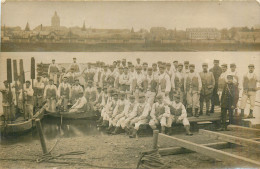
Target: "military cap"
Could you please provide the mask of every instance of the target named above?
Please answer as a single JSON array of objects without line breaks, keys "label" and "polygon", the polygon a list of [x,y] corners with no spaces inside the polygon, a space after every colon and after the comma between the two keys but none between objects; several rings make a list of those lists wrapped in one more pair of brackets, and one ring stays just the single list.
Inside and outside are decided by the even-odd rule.
[{"label": "military cap", "polygon": [[181,63],[179,63],[178,66],[182,66],[183,68],[183,64]]},{"label": "military cap", "polygon": [[156,62],[159,64],[160,64],[163,62],[161,61]]},{"label": "military cap", "polygon": [[79,94],[83,94],[83,91],[79,91]]},{"label": "military cap", "polygon": [[129,64],[132,64],[132,62],[130,61],[126,62]]},{"label": "military cap", "polygon": [[41,79],[41,76],[37,76],[37,79]]},{"label": "military cap", "polygon": [[79,81],[79,79],[75,79],[74,81]]},{"label": "military cap", "polygon": [[195,67],[195,65],[194,64],[190,64],[189,67]]},{"label": "military cap", "polygon": [[135,99],[135,96],[134,95],[130,95],[129,98],[130,99]]},{"label": "military cap", "polygon": [[173,60],[173,63],[178,62],[176,59],[174,62]]},{"label": "military cap", "polygon": [[156,96],[156,98],[157,100],[162,99],[163,99],[163,96],[159,94],[159,95]]},{"label": "military cap", "polygon": [[249,64],[248,67],[254,67],[254,64]]},{"label": "military cap", "polygon": [[110,65],[109,68],[114,68],[115,66],[114,65]]},{"label": "military cap", "polygon": [[134,65],[132,64],[130,65],[128,66],[130,67],[134,67]]},{"label": "military cap", "polygon": [[93,81],[92,80],[88,80],[88,83],[93,83]]},{"label": "military cap", "polygon": [[99,86],[97,86],[97,89],[101,89],[101,87]]},{"label": "military cap", "polygon": [[176,99],[180,99],[180,94],[175,94],[174,97]]},{"label": "military cap", "polygon": [[126,66],[122,69],[128,69],[128,67]]},{"label": "military cap", "polygon": [[161,64],[160,63],[159,68],[165,68],[165,65]]},{"label": "military cap", "polygon": [[112,94],[113,98],[115,96],[118,96],[118,93],[116,92]]},{"label": "military cap", "polygon": [[233,75],[229,75],[231,74],[227,75],[228,80],[229,79],[233,79]]},{"label": "military cap", "polygon": [[219,63],[219,60],[214,60],[214,63]]},{"label": "military cap", "polygon": [[148,71],[152,71],[153,69],[154,68],[150,67],[149,66]]},{"label": "military cap", "polygon": [[55,59],[52,59],[52,61],[55,61]]},{"label": "military cap", "polygon": [[104,65],[103,67],[108,67],[108,65]]},{"label": "military cap", "polygon": [[49,81],[53,81],[53,79],[49,79]]},{"label": "military cap", "polygon": [[139,98],[145,97],[145,94],[143,93],[139,93]]},{"label": "military cap", "polygon": [[157,66],[157,64],[155,63],[153,63],[152,66]]},{"label": "military cap", "polygon": [[135,59],[138,60],[140,60],[140,58]]},{"label": "military cap", "polygon": [[30,84],[31,82],[28,80],[25,82]]},{"label": "military cap", "polygon": [[2,83],[8,83],[8,81],[6,80]]},{"label": "military cap", "polygon": [[184,61],[184,64],[189,64],[189,61]]},{"label": "military cap", "polygon": [[124,92],[120,92],[119,95],[121,96],[125,96],[125,93]]},{"label": "military cap", "polygon": [[121,60],[117,60],[117,63],[121,63]]},{"label": "military cap", "polygon": [[235,63],[231,63],[230,66],[231,67],[236,67],[236,64]]},{"label": "military cap", "polygon": [[203,63],[202,66],[208,66],[208,63]]},{"label": "military cap", "polygon": [[171,63],[166,63],[166,66],[171,66]]},{"label": "military cap", "polygon": [[119,69],[123,69],[122,65],[121,67],[120,65]]},{"label": "military cap", "polygon": [[143,65],[148,65],[148,63],[146,62],[144,62]]},{"label": "military cap", "polygon": [[72,59],[77,59],[75,57]]},{"label": "military cap", "polygon": [[62,77],[64,78],[69,78],[66,76],[66,75]]},{"label": "military cap", "polygon": [[223,64],[220,66],[224,67],[227,67],[227,64]]}]

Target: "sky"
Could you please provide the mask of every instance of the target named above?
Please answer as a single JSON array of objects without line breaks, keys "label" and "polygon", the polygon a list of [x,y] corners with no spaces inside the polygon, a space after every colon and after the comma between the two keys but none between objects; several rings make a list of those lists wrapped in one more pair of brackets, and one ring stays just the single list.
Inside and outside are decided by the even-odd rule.
[{"label": "sky", "polygon": [[61,26],[71,27],[76,26],[82,26],[85,20],[86,27],[97,28],[126,29],[131,29],[132,27],[136,30],[143,28],[148,30],[152,27],[164,27],[168,29],[180,29],[185,30],[186,28],[197,27],[215,27],[219,29],[226,27],[225,28],[246,26],[251,27],[255,25],[260,25],[260,4],[255,1],[245,2],[164,2],[83,2],[36,2],[7,2],[1,6],[2,12],[1,21],[2,25],[11,26],[19,26],[24,29],[27,22],[29,23],[31,29],[41,24],[44,26],[51,26],[51,18],[56,10],[61,20]]}]

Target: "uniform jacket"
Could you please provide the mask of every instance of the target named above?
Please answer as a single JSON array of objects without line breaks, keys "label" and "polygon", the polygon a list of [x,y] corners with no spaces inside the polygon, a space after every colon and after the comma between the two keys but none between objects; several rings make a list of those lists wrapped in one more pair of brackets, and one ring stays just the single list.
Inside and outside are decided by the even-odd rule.
[{"label": "uniform jacket", "polygon": [[221,107],[224,108],[231,108],[231,106],[237,107],[236,106],[236,105],[238,101],[239,97],[239,93],[237,89],[237,86],[234,84],[233,83],[229,84],[226,83],[222,92],[221,99]]},{"label": "uniform jacket", "polygon": [[212,72],[200,72],[200,75],[202,83],[202,87],[201,94],[204,95],[212,94],[215,84],[215,80]]},{"label": "uniform jacket", "polygon": [[215,88],[218,88],[218,80],[222,72],[222,70],[220,66],[215,66],[208,71],[212,72],[215,80]]},{"label": "uniform jacket", "polygon": [[160,104],[157,102],[152,105],[152,109],[150,115],[153,119],[157,119],[160,115],[161,117],[163,116],[167,117],[167,116],[170,112],[170,108],[165,104],[164,103]]},{"label": "uniform jacket", "polygon": [[202,84],[201,79],[199,73],[193,72],[194,73],[189,72],[186,76],[184,84],[184,88],[185,92],[200,92],[202,87]]}]

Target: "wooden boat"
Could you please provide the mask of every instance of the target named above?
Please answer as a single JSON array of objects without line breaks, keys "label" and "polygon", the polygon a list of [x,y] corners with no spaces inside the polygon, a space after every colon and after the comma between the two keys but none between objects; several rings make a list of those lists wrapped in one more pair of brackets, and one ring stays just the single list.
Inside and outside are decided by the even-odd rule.
[{"label": "wooden boat", "polygon": [[51,112],[47,110],[45,110],[45,114],[48,116],[57,118],[61,118],[61,117],[65,119],[75,119],[73,120],[80,119],[92,119],[97,117],[97,113],[93,111],[87,112],[88,111],[74,112],[73,113],[67,112]]},{"label": "wooden boat", "polygon": [[23,117],[19,117],[11,124],[7,124],[2,121],[0,123],[0,129],[1,133],[5,134],[22,133],[30,130],[35,127],[35,119],[40,118],[38,119],[42,119],[44,115],[44,110],[42,107],[41,109],[37,111],[33,118],[26,121],[25,122]]}]

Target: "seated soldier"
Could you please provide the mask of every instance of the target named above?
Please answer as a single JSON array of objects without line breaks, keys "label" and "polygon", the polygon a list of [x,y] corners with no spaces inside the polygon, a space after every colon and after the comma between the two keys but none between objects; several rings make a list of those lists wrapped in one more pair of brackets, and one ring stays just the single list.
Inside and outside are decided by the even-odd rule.
[{"label": "seated soldier", "polygon": [[166,105],[167,103],[170,108],[170,114],[166,115],[167,117],[167,127],[171,128],[172,127],[172,123],[182,123],[184,126],[186,131],[186,135],[190,135],[189,136],[193,135],[190,131],[190,124],[187,118],[187,115],[186,110],[184,106],[180,101],[180,95],[175,95],[174,100],[176,101],[171,102],[166,100]]},{"label": "seated soldier", "polygon": [[97,95],[96,100],[93,105],[94,105],[94,111],[99,111],[102,109],[100,109],[102,101],[103,93],[102,89],[100,88],[102,87],[97,86]]},{"label": "seated soldier", "polygon": [[87,87],[85,89],[85,96],[87,100],[87,106],[89,110],[90,111],[94,111],[94,102],[96,101],[97,95],[97,91],[95,87],[93,86],[93,82],[94,81],[90,80],[89,79]]},{"label": "seated soldier", "polygon": [[104,117],[106,113],[106,110],[109,108],[107,108],[110,104],[111,101],[112,103],[112,96],[114,92],[114,91],[113,89],[109,89],[108,92],[107,96],[103,96],[102,102],[101,106],[102,104],[103,107],[101,111],[101,116],[99,120],[96,122],[100,123],[97,125],[98,127],[102,126]]},{"label": "seated soldier", "polygon": [[34,106],[39,108],[40,107],[43,105],[43,97],[44,87],[44,83],[41,82],[41,78],[39,75],[37,78],[37,81],[34,82],[34,87],[33,85],[34,93]]},{"label": "seated soldier", "polygon": [[79,98],[74,105],[70,108],[69,112],[71,113],[76,112],[83,112],[86,110],[84,109],[87,102],[86,98],[84,96],[83,91],[79,91],[78,95],[79,97]]},{"label": "seated soldier", "polygon": [[121,129],[125,129],[125,123],[127,120],[125,119],[128,119],[128,123],[131,119],[129,119],[130,116],[132,112],[137,104],[135,102],[135,97],[134,95],[130,95],[129,97],[129,101],[126,101],[124,108],[125,109],[121,112],[123,113],[118,114],[115,118],[116,125],[115,125],[116,127],[113,133],[111,134],[118,134],[119,130],[120,130],[120,126],[123,128]]},{"label": "seated soldier", "polygon": [[59,85],[58,90],[59,102],[56,104],[59,105],[61,107],[61,111],[67,112],[66,111],[68,110],[68,106],[71,96],[71,86],[68,82],[68,78],[65,76],[62,83]]},{"label": "seated soldier", "polygon": [[109,125],[109,121],[112,116],[114,110],[117,104],[118,100],[118,95],[115,91],[115,93],[113,93],[112,98],[112,100],[108,102],[108,104],[105,108],[106,110],[104,111],[103,118],[103,122],[101,126],[102,127],[108,127]]},{"label": "seated soldier", "polygon": [[163,96],[161,95],[157,95],[156,100],[157,98],[157,102],[152,105],[152,109],[150,114],[151,118],[149,123],[150,127],[154,130],[157,128],[157,125],[161,124],[161,133],[165,134],[166,121],[166,117],[169,113],[170,115],[170,110],[168,106],[163,103]]},{"label": "seated soldier", "polygon": [[137,109],[134,110],[133,114],[135,115],[133,119],[132,119],[130,123],[131,129],[131,135],[128,137],[132,138],[136,137],[137,131],[138,131],[141,124],[145,124],[149,122],[148,118],[150,110],[151,109],[150,104],[145,102],[145,95],[142,93],[139,94],[139,99]]},{"label": "seated soldier", "polygon": [[120,99],[117,103],[117,104],[114,110],[113,111],[112,117],[110,118],[109,122],[109,126],[110,128],[108,129],[112,129],[112,127],[116,127],[116,124],[119,119],[117,116],[123,113],[126,103],[125,97],[125,93],[123,92],[122,91],[119,95]]},{"label": "seated soldier", "polygon": [[83,88],[82,87],[79,83],[79,79],[75,79],[75,83],[74,84],[71,88],[71,99],[72,105],[75,104],[80,97],[79,93],[83,92]]}]

